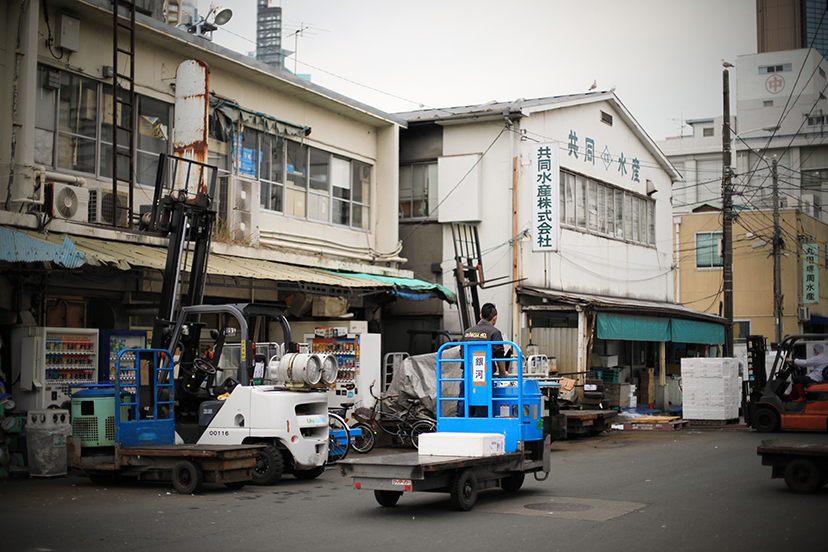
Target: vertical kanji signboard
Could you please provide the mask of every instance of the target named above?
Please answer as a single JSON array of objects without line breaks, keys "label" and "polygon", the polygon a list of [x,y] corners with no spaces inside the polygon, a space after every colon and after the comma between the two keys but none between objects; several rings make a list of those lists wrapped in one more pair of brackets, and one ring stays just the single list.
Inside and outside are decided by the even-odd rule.
[{"label": "vertical kanji signboard", "polygon": [[802,304],[814,304],[819,302],[819,249],[818,244],[803,244],[802,256],[803,284]]},{"label": "vertical kanji signboard", "polygon": [[558,247],[559,227],[559,165],[557,144],[535,144],[532,159],[534,167],[532,172],[534,181],[532,189],[533,213],[532,229],[533,251],[557,251]]}]

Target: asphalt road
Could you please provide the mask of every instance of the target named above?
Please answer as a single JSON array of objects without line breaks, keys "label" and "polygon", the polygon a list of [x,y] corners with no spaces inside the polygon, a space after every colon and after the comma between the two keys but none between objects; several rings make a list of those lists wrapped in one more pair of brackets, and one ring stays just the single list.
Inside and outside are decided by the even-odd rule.
[{"label": "asphalt road", "polygon": [[[272,550],[333,551],[369,550],[418,551],[630,551],[828,551],[824,528],[828,504],[828,487],[807,496],[792,494],[781,479],[771,480],[771,467],[763,467],[755,449],[766,436],[747,429],[685,430],[670,432],[612,432],[599,436],[553,443],[552,472],[543,483],[528,477],[521,491],[510,495],[498,489],[482,491],[472,512],[453,511],[447,494],[406,493],[395,508],[381,508],[370,491],[357,490],[332,467],[316,480],[302,482],[288,476],[272,487],[249,486],[237,491],[207,484],[199,495],[180,496],[167,484],[124,484],[102,488],[77,475],[50,479],[14,479],[0,482],[0,548],[4,552],[31,551],[108,551]],[[788,433],[773,436],[787,441],[828,442],[827,434]]]}]

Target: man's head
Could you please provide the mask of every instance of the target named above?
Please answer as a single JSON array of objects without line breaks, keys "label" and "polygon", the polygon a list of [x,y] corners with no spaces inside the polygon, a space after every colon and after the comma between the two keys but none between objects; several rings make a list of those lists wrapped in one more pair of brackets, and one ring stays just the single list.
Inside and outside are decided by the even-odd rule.
[{"label": "man's head", "polygon": [[815,344],[813,347],[813,349],[816,354],[820,354],[822,353],[824,349],[823,345],[819,344]]},{"label": "man's head", "polygon": [[497,316],[497,311],[495,305],[491,303],[487,303],[482,306],[481,311],[481,318],[486,320],[494,324],[494,320]]}]

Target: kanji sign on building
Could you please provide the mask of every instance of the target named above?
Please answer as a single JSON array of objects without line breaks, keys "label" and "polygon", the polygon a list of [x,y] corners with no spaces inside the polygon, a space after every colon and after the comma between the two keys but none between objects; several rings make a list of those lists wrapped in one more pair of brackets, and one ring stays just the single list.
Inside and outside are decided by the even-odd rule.
[{"label": "kanji sign on building", "polygon": [[[532,190],[533,213],[532,228],[533,251],[554,251],[558,249],[559,224],[558,210],[559,206],[559,171],[558,148],[557,144],[535,144],[532,157],[534,182]],[[573,152],[577,157],[577,149]],[[573,154],[572,147],[569,153]]]},{"label": "kanji sign on building", "polygon": [[803,284],[802,289],[803,289],[802,302],[806,304],[813,304],[819,302],[819,248],[817,244],[810,243],[802,246],[803,250],[802,257]]}]

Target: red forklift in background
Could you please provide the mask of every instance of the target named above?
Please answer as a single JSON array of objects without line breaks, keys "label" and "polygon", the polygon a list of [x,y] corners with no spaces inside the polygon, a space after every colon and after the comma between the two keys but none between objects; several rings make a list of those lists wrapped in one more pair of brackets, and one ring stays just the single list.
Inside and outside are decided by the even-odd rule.
[{"label": "red forklift in background", "polygon": [[805,387],[806,400],[802,402],[794,402],[786,397],[794,376],[805,374],[805,369],[797,366],[792,362],[794,355],[804,357],[808,352],[802,347],[807,343],[828,341],[828,334],[801,334],[787,336],[776,346],[776,355],[769,374],[765,369],[766,349],[765,336],[747,336],[748,354],[747,379],[743,383],[743,392],[742,403],[745,422],[757,431],[765,433],[783,430],[799,430],[828,431],[828,373],[823,374],[824,382]]}]

